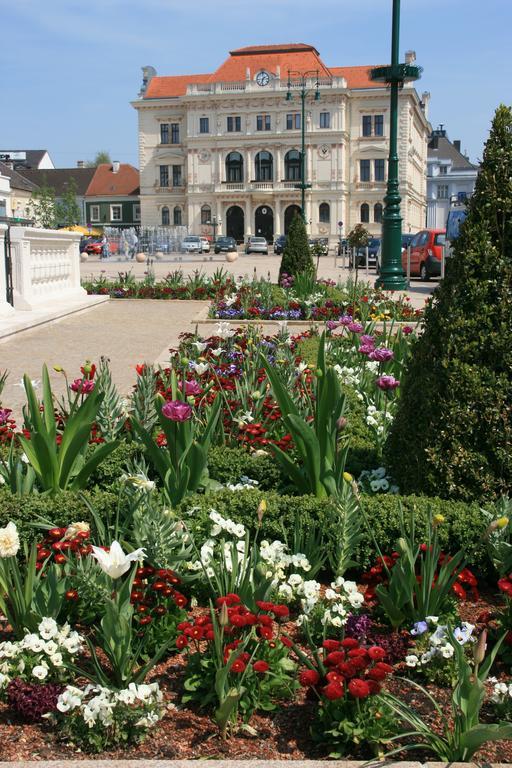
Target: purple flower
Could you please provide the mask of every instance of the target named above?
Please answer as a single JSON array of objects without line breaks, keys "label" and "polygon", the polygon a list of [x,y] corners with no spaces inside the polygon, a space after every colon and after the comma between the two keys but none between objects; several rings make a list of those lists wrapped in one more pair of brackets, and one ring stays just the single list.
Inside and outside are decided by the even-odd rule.
[{"label": "purple flower", "polygon": [[6,408],[2,409],[1,407],[0,410],[0,425],[2,425],[6,424],[12,411],[12,409]]},{"label": "purple flower", "polygon": [[93,380],[87,379],[81,379],[77,378],[71,383],[70,388],[74,392],[82,394],[89,394],[93,391],[95,385]]},{"label": "purple flower", "polygon": [[[194,380],[190,381],[185,381],[185,392],[186,396],[197,396],[201,394],[202,390],[198,382]],[[180,389],[184,388],[181,381],[179,384]]]},{"label": "purple flower", "polygon": [[351,315],[344,315],[340,318],[339,323],[344,326],[348,326],[353,323],[353,319]]},{"label": "purple flower", "polygon": [[411,631],[411,635],[418,636],[419,636],[425,633],[428,629],[428,625],[426,621],[420,621],[415,623],[412,630]]},{"label": "purple flower", "polygon": [[162,407],[162,414],[167,418],[175,422],[182,422],[190,420],[192,416],[192,410],[191,406],[181,401],[178,400],[174,401],[167,401]]},{"label": "purple flower", "polygon": [[383,362],[387,362],[393,359],[394,355],[393,351],[384,347],[374,349],[370,354],[369,358],[374,361]]},{"label": "purple flower", "polygon": [[327,329],[331,331],[339,327],[340,323],[339,321],[333,321],[329,320],[331,321],[327,321],[326,325]]},{"label": "purple flower", "polygon": [[366,355],[370,357],[374,351],[374,348],[372,344],[362,344],[359,348],[358,350],[360,354]]},{"label": "purple flower", "polygon": [[368,614],[363,614],[359,615],[353,614],[349,614],[345,627],[345,634],[349,637],[354,637],[364,641],[369,633],[373,626],[373,621]]},{"label": "purple flower", "polygon": [[376,380],[376,384],[380,389],[384,391],[395,390],[401,383],[391,375],[382,375]]},{"label": "purple flower", "polygon": [[361,333],[363,330],[363,326],[362,324],[357,322],[351,321],[347,326],[348,331],[350,331],[357,334]]},{"label": "purple flower", "polygon": [[374,346],[375,344],[375,337],[371,335],[365,334],[361,336],[360,341],[362,344],[366,345],[370,345]]},{"label": "purple flower", "polygon": [[402,331],[404,335],[408,335],[412,333],[414,329],[410,326],[404,326],[402,329]]}]

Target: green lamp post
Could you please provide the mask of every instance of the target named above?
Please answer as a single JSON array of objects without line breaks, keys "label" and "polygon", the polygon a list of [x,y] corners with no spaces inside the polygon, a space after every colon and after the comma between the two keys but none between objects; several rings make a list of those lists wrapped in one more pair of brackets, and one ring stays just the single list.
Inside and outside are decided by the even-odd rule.
[{"label": "green lamp post", "polygon": [[387,188],[383,215],[382,238],[382,250],[380,274],[376,282],[376,287],[388,290],[403,290],[407,288],[407,282],[403,272],[401,257],[401,229],[402,221],[400,209],[401,198],[399,192],[398,166],[399,162],[397,141],[398,133],[398,94],[405,82],[417,80],[421,75],[422,68],[414,65],[399,63],[400,0],[393,0],[392,25],[391,66],[378,67],[371,70],[371,79],[377,82],[383,82],[390,85],[390,127]]},{"label": "green lamp post", "polygon": [[[288,78],[286,100],[291,101],[293,97],[292,92],[292,87],[295,88],[298,84],[298,92],[301,99],[301,163],[300,168],[301,174],[300,183],[295,185],[296,188],[301,190],[301,211],[303,220],[306,225],[305,200],[305,190],[312,187],[311,183],[306,182],[305,130],[305,102],[308,95],[313,92],[315,101],[320,100],[319,79],[319,75],[318,70],[312,70],[303,72],[288,70]],[[307,83],[308,77],[316,76],[315,86],[308,88]]]}]

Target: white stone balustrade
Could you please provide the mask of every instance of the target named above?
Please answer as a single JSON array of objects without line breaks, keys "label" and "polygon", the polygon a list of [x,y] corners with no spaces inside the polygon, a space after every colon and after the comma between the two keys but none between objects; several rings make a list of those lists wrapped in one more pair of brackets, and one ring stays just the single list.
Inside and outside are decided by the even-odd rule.
[{"label": "white stone balustrade", "polygon": [[[16,310],[31,310],[50,306],[56,302],[84,298],[87,292],[80,286],[80,257],[79,250],[80,234],[74,232],[50,230],[27,227],[11,227],[10,233],[13,264],[14,306]],[[1,269],[0,271],[0,291],[1,289]]]}]

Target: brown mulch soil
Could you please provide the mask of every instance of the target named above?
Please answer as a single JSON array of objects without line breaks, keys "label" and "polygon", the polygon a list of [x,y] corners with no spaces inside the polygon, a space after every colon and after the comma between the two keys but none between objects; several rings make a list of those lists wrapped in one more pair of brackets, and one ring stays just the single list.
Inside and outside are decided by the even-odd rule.
[{"label": "brown mulch soil", "polygon": [[[209,716],[196,709],[180,706],[184,674],[184,659],[178,655],[168,659],[153,671],[150,679],[159,681],[168,705],[168,710],[156,728],[151,731],[143,744],[133,747],[105,752],[97,756],[84,753],[61,739],[53,727],[45,723],[28,725],[15,717],[5,704],[0,704],[0,760],[75,760],[95,758],[144,760],[155,759],[280,759],[284,760],[327,759],[327,754],[323,748],[312,741],[309,732],[316,711],[316,703],[306,697],[304,689],[300,689],[293,701],[285,702],[274,712],[252,716],[250,725],[254,732],[250,733],[241,729],[226,741],[220,739],[215,725]],[[391,692],[405,700],[426,718],[430,718],[434,730],[439,725],[428,701],[405,681],[391,678],[388,687]],[[488,744],[475,755],[475,762],[512,763],[512,740]],[[477,603],[469,602],[460,604],[460,613],[463,620],[473,621],[484,611],[494,609],[493,599],[482,598]],[[427,687],[445,713],[449,711],[451,691],[428,683]],[[511,678],[510,666],[500,661],[493,672],[496,676],[505,679]],[[431,756],[427,753],[403,751],[403,759],[427,760]],[[346,759],[369,758],[368,754],[347,755]],[[482,720],[491,719],[492,714],[483,707]]]}]

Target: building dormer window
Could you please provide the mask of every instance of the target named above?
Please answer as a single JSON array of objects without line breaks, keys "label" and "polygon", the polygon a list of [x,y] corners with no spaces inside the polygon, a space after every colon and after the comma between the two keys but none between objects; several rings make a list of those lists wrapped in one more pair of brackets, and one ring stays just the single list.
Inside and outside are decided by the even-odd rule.
[{"label": "building dormer window", "polygon": [[448,171],[448,166],[446,165],[440,165],[439,170],[439,174],[442,175],[447,175]]}]

